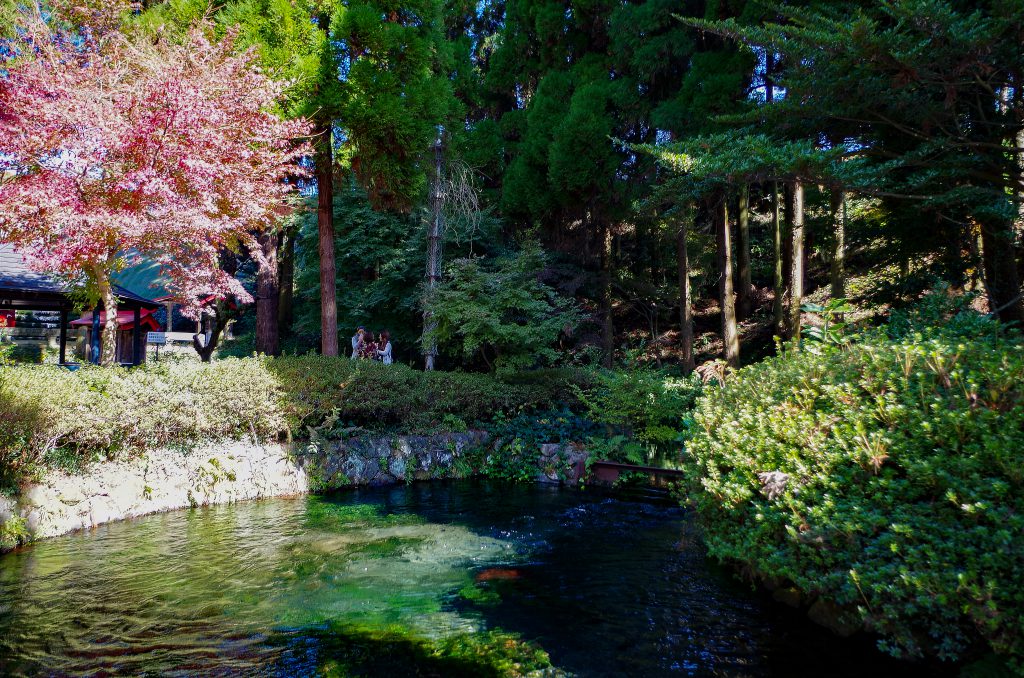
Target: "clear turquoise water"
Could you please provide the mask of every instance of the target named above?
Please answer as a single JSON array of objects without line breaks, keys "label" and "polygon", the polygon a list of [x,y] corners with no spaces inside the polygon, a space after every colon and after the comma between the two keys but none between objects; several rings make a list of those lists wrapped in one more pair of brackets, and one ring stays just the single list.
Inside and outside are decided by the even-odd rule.
[{"label": "clear turquoise water", "polygon": [[[400,628],[431,640],[501,628],[542,646],[558,669],[581,676],[935,676],[935,668],[895,662],[877,654],[869,638],[841,640],[738,582],[706,560],[688,514],[675,507],[630,501],[595,492],[461,481],[353,491],[325,497],[274,500],[175,512],[104,526],[93,531],[45,541],[0,558],[0,674],[89,675],[316,675],[341,650],[326,639],[339,628]],[[442,675],[419,666],[382,666],[378,675]],[[377,675],[372,661],[363,663],[362,675]],[[360,651],[392,651],[371,645]]]}]

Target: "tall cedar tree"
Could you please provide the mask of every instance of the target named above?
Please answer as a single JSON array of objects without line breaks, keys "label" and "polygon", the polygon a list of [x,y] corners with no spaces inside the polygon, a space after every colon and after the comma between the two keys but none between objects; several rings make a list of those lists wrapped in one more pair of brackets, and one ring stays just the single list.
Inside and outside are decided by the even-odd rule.
[{"label": "tall cedar tree", "polygon": [[785,57],[778,81],[788,92],[780,111],[819,130],[856,128],[847,145],[870,164],[859,163],[857,174],[845,177],[855,190],[913,203],[919,216],[943,227],[958,226],[961,232],[948,240],[957,248],[972,232],[980,232],[985,283],[991,308],[1005,321],[1024,321],[1024,307],[1018,274],[1014,229],[1024,184],[1018,140],[1024,130],[1024,98],[1020,95],[1024,69],[1024,53],[1019,48],[1024,31],[1024,5],[1018,3],[929,0],[895,0],[890,3],[866,5],[855,13],[832,2],[808,11],[787,10],[786,22],[750,27],[729,20],[707,23],[702,27],[758,46]]}]

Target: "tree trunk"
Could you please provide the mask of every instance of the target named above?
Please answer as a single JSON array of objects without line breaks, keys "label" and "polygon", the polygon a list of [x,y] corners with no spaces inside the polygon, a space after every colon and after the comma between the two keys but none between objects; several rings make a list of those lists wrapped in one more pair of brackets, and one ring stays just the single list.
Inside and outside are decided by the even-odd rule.
[{"label": "tree trunk", "polygon": [[[772,185],[773,258],[773,323],[775,331],[778,336],[785,336],[785,298],[786,290],[783,255],[784,249],[784,237],[779,190],[779,181],[774,181]],[[766,103],[770,105],[774,103],[774,70],[775,62],[774,55],[769,49],[766,54],[765,80],[766,96]]]},{"label": "tree trunk", "polygon": [[[192,342],[193,346],[200,358],[202,362],[207,363],[211,362],[213,353],[219,342],[220,336],[222,329],[214,318],[214,327],[208,332],[193,334]],[[205,318],[204,323],[210,322],[210,318]]]},{"label": "tree trunk", "polygon": [[[647,273],[650,263],[650,253],[648,250],[648,225],[645,219],[638,219],[634,225],[634,239],[635,255],[632,260],[630,268],[633,273],[638,279],[642,280]],[[653,274],[651,280],[653,283]]]},{"label": "tree trunk", "polygon": [[783,270],[783,234],[779,188],[778,182],[773,182],[772,189],[772,211],[773,233],[773,290],[774,294],[773,307],[773,315],[775,332],[779,336],[785,336],[784,302],[786,293]]},{"label": "tree trunk", "polygon": [[845,272],[844,268],[845,258],[845,231],[847,215],[846,195],[842,190],[834,190],[831,196],[831,211],[834,228],[833,248],[830,269],[831,299],[845,299]]},{"label": "tree trunk", "polygon": [[269,227],[258,238],[262,254],[257,273],[257,294],[255,351],[269,355],[278,355],[280,351],[278,324],[279,300],[279,284],[277,255],[279,235],[277,227]]},{"label": "tree trunk", "polygon": [[332,120],[321,115],[316,121],[315,138],[315,169],[318,191],[318,224],[320,267],[321,314],[321,353],[326,356],[339,356],[338,339],[336,293],[336,273],[334,243],[333,212],[333,157]]},{"label": "tree trunk", "polygon": [[793,207],[792,248],[790,260],[791,266],[791,290],[789,306],[789,318],[788,335],[791,340],[799,341],[802,298],[804,286],[804,189],[802,181],[794,181],[793,196]]},{"label": "tree trunk", "polygon": [[816,233],[816,229],[808,228],[806,221],[806,190],[805,193],[805,210],[803,234],[804,241],[801,248],[803,257],[802,271],[804,272],[804,278],[802,282],[802,289],[807,290],[807,272],[811,270],[811,259],[814,254]]},{"label": "tree trunk", "polygon": [[614,359],[614,331],[611,284],[613,234],[610,227],[607,223],[603,223],[601,229],[602,240],[600,284],[601,288],[601,302],[603,321],[602,339],[603,343],[603,356],[605,367],[612,368]]},{"label": "tree trunk", "polygon": [[656,286],[665,284],[665,268],[663,264],[663,244],[662,232],[659,226],[655,223],[649,232],[650,252],[650,272],[652,285]]},{"label": "tree trunk", "polygon": [[693,335],[692,312],[687,239],[688,235],[689,215],[684,215],[680,220],[677,236],[677,253],[679,272],[679,282],[680,294],[679,298],[680,310],[681,332],[682,367],[685,374],[690,374],[695,367],[693,353]]},{"label": "tree trunk", "polygon": [[982,289],[982,283],[980,271],[983,267],[982,258],[982,252],[983,248],[981,242],[980,227],[977,232],[972,228],[967,235],[969,252],[970,272],[968,283],[970,290],[976,292]]},{"label": "tree trunk", "polygon": [[202,334],[194,334],[192,340],[194,349],[197,353],[203,363],[208,363],[212,362],[212,355],[219,341],[219,334],[210,333],[210,339],[205,342],[201,340]]},{"label": "tree trunk", "polygon": [[228,300],[223,300],[216,303],[214,316],[205,316],[202,323],[209,328],[206,332],[193,335],[192,344],[202,362],[211,362],[212,355],[219,344],[220,338],[230,322],[237,316],[237,310],[233,310],[232,301]]},{"label": "tree trunk", "polygon": [[102,332],[100,359],[100,364],[104,366],[117,365],[118,305],[117,297],[114,292],[109,273],[100,266],[96,266],[94,270],[97,286],[103,305],[106,317]]},{"label": "tree trunk", "polygon": [[443,203],[444,197],[442,193],[443,167],[443,147],[439,138],[434,147],[434,175],[431,196],[431,212],[428,233],[426,277],[427,287],[427,296],[423,312],[423,336],[421,341],[424,353],[424,366],[426,371],[434,371],[437,352],[437,344],[432,334],[436,326],[430,306],[430,296],[441,280],[442,263]]},{"label": "tree trunk", "polygon": [[280,251],[279,266],[279,295],[278,318],[279,331],[283,334],[290,333],[294,318],[294,277],[295,243],[297,235],[294,229],[288,228],[281,231],[279,247]]},{"label": "tree trunk", "polygon": [[788,182],[783,185],[783,250],[782,254],[783,264],[784,287],[788,296],[792,288],[792,264],[794,207],[793,203],[794,183]]},{"label": "tree trunk", "polygon": [[737,292],[736,312],[738,320],[746,320],[752,313],[752,293],[749,221],[750,216],[749,201],[749,185],[743,184],[739,198],[738,223],[738,244],[737,261],[739,284]]},{"label": "tree trunk", "polygon": [[981,232],[983,275],[991,312],[996,314],[1002,322],[1024,322],[1024,301],[1021,296],[1021,290],[1016,263],[1014,240],[1013,222],[1009,220],[1000,220],[992,217],[978,218]]},{"label": "tree trunk", "polygon": [[718,257],[720,301],[722,312],[722,333],[724,358],[728,365],[734,368],[739,367],[740,348],[737,327],[731,249],[731,241],[726,197],[722,194],[716,217],[717,253]]}]

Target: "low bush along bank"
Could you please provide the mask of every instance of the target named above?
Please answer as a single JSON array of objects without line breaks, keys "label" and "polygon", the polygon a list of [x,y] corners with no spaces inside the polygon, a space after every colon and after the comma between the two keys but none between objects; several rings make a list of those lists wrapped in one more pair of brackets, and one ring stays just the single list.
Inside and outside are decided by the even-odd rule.
[{"label": "low bush along bank", "polygon": [[883,635],[882,648],[896,655],[933,654],[946,659],[969,658],[990,648],[1019,673],[1024,665],[1024,362],[1023,340],[976,315],[960,313],[932,330],[923,330],[905,317],[845,348],[789,353],[740,370],[720,389],[711,389],[697,406],[687,464],[693,482],[689,492],[706,527],[706,539],[711,555],[743,565],[748,572],[846,607],[857,622]]},{"label": "low bush along bank", "polygon": [[85,367],[73,373],[48,366],[0,367],[0,486],[10,486],[40,464],[74,469],[91,460],[157,445],[193,445],[195,441],[234,438],[269,440],[306,437],[310,427],[414,433],[441,429],[456,430],[493,419],[497,414],[550,409],[575,403],[574,388],[591,384],[591,373],[575,370],[546,370],[501,376],[446,372],[425,373],[405,367],[309,355],[296,357],[227,359],[204,365],[190,362],[163,362],[129,370]]},{"label": "low bush along bank", "polygon": [[669,466],[677,466],[690,413],[704,388],[702,380],[696,374],[686,377],[674,376],[663,371],[642,368],[620,371],[603,371],[594,374],[594,384],[585,389],[577,387],[576,395],[585,408],[587,419],[604,425],[600,435],[587,436],[587,446],[598,458],[643,465],[654,462]]}]

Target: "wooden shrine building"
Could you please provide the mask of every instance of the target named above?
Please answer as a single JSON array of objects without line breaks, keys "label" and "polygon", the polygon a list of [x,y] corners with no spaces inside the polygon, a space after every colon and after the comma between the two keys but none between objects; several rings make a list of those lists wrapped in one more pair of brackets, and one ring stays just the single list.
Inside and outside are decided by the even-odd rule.
[{"label": "wooden shrine building", "polygon": [[[59,360],[60,365],[75,364],[67,359],[67,332],[69,325],[69,315],[74,311],[73,290],[64,283],[46,274],[33,270],[22,255],[6,244],[0,244],[0,313],[16,311],[57,311],[60,317]],[[145,334],[148,329],[159,329],[151,314],[161,305],[115,284],[114,290],[119,302],[118,317],[119,324],[117,357],[122,364],[137,365],[145,361]],[[101,319],[106,316],[101,303],[88,316],[90,331],[87,358],[98,363],[100,352]],[[84,317],[74,323],[80,326]]]}]

